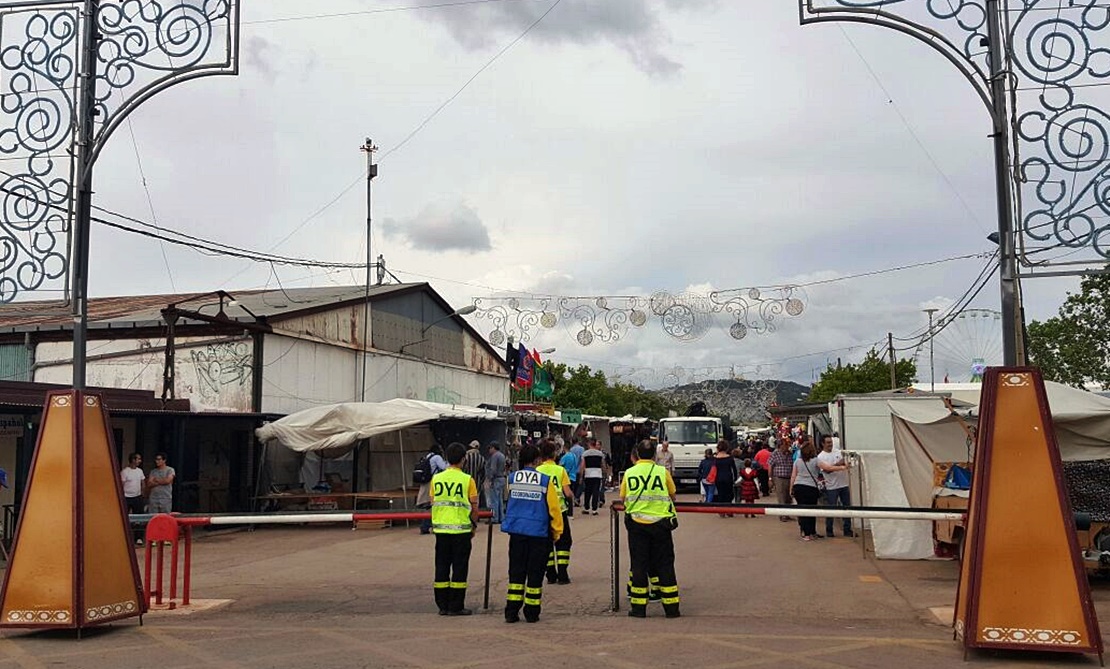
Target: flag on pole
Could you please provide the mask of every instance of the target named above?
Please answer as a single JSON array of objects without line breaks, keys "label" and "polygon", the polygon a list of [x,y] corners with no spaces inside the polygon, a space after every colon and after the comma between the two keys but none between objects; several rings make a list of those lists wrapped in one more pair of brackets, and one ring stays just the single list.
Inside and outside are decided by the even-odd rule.
[{"label": "flag on pole", "polygon": [[518,366],[517,371],[514,377],[514,386],[517,388],[526,388],[532,385],[534,361],[531,355],[522,343],[520,343],[518,353]]},{"label": "flag on pole", "polygon": [[514,347],[511,337],[507,343],[506,354],[506,361],[509,372],[510,383],[514,386],[519,364],[518,348]]}]

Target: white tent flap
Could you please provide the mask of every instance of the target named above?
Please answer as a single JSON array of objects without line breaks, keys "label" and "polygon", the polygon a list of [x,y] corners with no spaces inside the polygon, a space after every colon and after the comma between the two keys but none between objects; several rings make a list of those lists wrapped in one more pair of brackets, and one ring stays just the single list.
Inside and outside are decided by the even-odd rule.
[{"label": "white tent flap", "polygon": [[[882,520],[869,520],[875,554],[880,559],[924,559],[934,557],[932,530],[932,521]],[[883,506],[904,507],[909,506],[899,473],[897,460],[893,452],[858,452],[862,463],[863,502],[868,506]]]}]

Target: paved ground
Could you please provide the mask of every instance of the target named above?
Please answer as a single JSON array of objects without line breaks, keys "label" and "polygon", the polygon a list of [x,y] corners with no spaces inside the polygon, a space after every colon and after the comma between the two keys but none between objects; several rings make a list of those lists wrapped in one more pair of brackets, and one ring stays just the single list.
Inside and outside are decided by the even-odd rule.
[{"label": "paved ground", "polygon": [[[495,532],[490,610],[468,618],[439,618],[431,599],[431,539],[410,528],[353,531],[339,527],[273,528],[203,537],[195,547],[194,598],[233,600],[224,606],[188,614],[153,612],[143,622],[127,621],[89,632],[78,642],[71,633],[5,631],[0,639],[0,667],[278,667],[296,669],[343,667],[565,667],[618,668],[671,667],[946,667],[962,665],[962,651],[930,609],[953,605],[957,566],[951,562],[880,562],[863,557],[858,540],[839,538],[808,543],[798,542],[796,525],[774,519],[685,515],[676,536],[683,619],[665,621],[655,604],[644,621],[609,612],[609,518],[604,515],[575,518],[571,585],[546,587],[541,623],[506,625],[501,618],[507,538]],[[976,653],[970,658],[974,667],[1098,666],[1095,658],[1057,654]],[[480,608],[486,527],[475,541],[468,604]],[[1110,620],[1110,586],[1096,581],[1093,586],[1101,620]]]}]

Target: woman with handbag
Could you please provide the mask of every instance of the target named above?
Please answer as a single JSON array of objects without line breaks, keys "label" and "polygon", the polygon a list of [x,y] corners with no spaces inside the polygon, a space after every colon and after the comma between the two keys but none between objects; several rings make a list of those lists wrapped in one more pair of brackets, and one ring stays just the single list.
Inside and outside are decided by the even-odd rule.
[{"label": "woman with handbag", "polygon": [[[790,484],[791,493],[799,505],[817,505],[820,493],[819,488],[821,483],[818,479],[818,471],[816,465],[816,451],[812,443],[807,440],[794,464]],[[803,516],[800,510],[798,520],[802,541],[810,541],[821,536],[816,533],[816,518],[812,516]]]}]

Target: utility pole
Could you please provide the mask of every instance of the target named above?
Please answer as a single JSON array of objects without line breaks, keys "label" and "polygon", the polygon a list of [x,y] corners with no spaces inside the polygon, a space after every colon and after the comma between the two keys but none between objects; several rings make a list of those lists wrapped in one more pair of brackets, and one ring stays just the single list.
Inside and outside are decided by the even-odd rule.
[{"label": "utility pole", "polygon": [[897,390],[895,350],[893,344],[893,334],[888,331],[888,345],[890,368],[891,390]]},{"label": "utility pole", "polygon": [[1000,16],[1003,9],[999,0],[986,0],[992,111],[994,154],[998,216],[1000,282],[1003,349],[1003,365],[1008,366],[1025,365],[1024,351],[1017,346],[1022,329],[1021,310],[1018,305],[1017,268],[1013,229],[1013,212],[1009,180],[1008,151],[1007,81],[1009,74],[1004,56],[1006,36],[1002,33]]},{"label": "utility pole", "polygon": [[923,310],[928,314],[929,322],[929,334],[930,356],[930,378],[931,386],[930,391],[935,393],[935,368],[934,364],[933,319],[934,313],[939,310],[936,308],[928,308]]},{"label": "utility pole", "polygon": [[366,153],[367,165],[366,198],[366,271],[365,278],[364,313],[362,332],[362,357],[359,399],[364,402],[366,397],[366,392],[368,353],[370,335],[369,330],[369,314],[370,310],[369,299],[373,262],[371,243],[372,221],[372,181],[377,175],[377,165],[374,161],[373,155],[377,150],[371,138],[366,138],[364,144],[359,149]]}]

